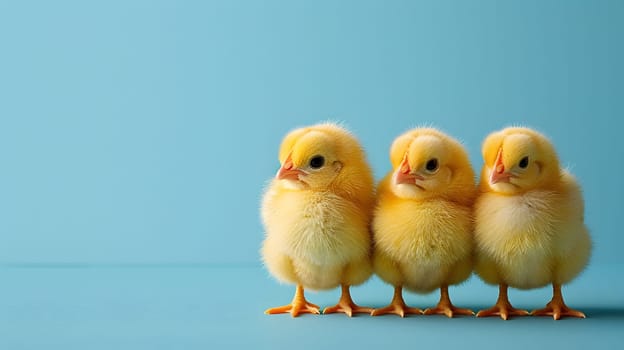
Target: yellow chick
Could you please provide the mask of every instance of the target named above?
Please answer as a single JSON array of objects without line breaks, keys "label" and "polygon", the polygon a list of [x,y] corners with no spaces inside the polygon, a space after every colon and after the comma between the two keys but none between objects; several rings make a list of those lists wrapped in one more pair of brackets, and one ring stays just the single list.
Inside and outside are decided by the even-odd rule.
[{"label": "yellow chick", "polygon": [[377,205],[373,221],[374,244],[373,263],[375,273],[384,281],[394,286],[394,295],[390,305],[373,311],[372,316],[393,313],[402,317],[406,314],[422,314],[422,310],[406,306],[402,296],[403,287],[414,292],[427,293],[439,288],[441,294],[439,304],[434,308],[425,310],[424,314],[443,314],[453,318],[453,314],[473,315],[472,310],[457,308],[451,303],[448,292],[448,286],[458,284],[466,280],[472,272],[472,256],[473,226],[472,207],[476,194],[475,176],[464,148],[459,142],[437,130],[429,128],[421,128],[409,131],[398,137],[393,143],[390,154],[393,169],[381,182],[378,187]]},{"label": "yellow chick", "polygon": [[363,150],[357,139],[349,132],[338,125],[327,123],[297,129],[288,134],[282,142],[279,153],[281,167],[263,196],[261,213],[266,234],[261,251],[262,258],[269,271],[280,281],[296,285],[296,292],[291,304],[266,310],[267,314],[285,313],[290,312],[294,318],[301,313],[320,313],[318,306],[310,303],[304,298],[304,288],[324,290],[342,286],[342,294],[337,305],[325,309],[324,313],[342,312],[350,316],[354,313],[369,313],[372,309],[358,306],[351,299],[349,288],[364,282],[372,275],[370,222],[374,205],[374,179]]},{"label": "yellow chick", "polygon": [[507,292],[508,286],[521,289],[537,288],[553,283],[553,298],[544,309],[532,311],[532,315],[552,315],[555,320],[563,316],[586,317],[583,313],[569,308],[565,305],[561,292],[561,286],[576,277],[588,263],[591,249],[591,242],[583,217],[584,206],[580,188],[573,176],[567,171],[561,168],[554,147],[546,137],[532,129],[513,127],[492,133],[485,139],[482,150],[484,161],[481,176],[479,197],[475,205],[476,272],[486,283],[499,285],[499,297],[494,307],[478,312],[477,317],[498,315],[505,320],[511,315],[529,315],[527,311],[513,308],[508,299]]}]

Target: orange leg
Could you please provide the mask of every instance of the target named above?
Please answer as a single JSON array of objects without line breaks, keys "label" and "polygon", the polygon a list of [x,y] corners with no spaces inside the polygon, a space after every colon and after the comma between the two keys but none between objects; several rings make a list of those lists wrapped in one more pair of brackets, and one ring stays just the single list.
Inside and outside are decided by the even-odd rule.
[{"label": "orange leg", "polygon": [[387,314],[395,314],[403,317],[407,314],[421,314],[423,313],[422,309],[409,307],[406,305],[402,296],[402,286],[395,286],[393,298],[389,306],[373,310],[371,313],[372,316],[375,316]]},{"label": "orange leg", "polygon": [[529,315],[528,311],[514,308],[510,303],[508,299],[507,291],[508,287],[506,284],[501,284],[499,287],[499,296],[497,301],[495,305],[491,308],[486,310],[482,310],[477,313],[476,317],[500,316],[503,320],[507,320],[509,316],[524,316]]},{"label": "orange leg", "polygon": [[435,308],[429,308],[424,311],[424,315],[443,314],[447,316],[447,317],[452,318],[454,314],[461,315],[466,315],[470,316],[475,315],[473,311],[469,309],[455,307],[451,302],[448,292],[448,285],[443,285],[440,289],[440,294],[441,294],[439,302]]},{"label": "orange leg", "polygon": [[314,304],[310,303],[305,299],[303,286],[297,284],[296,292],[291,304],[286,305],[278,307],[267,309],[264,314],[271,314],[290,313],[293,317],[297,317],[298,315],[303,313],[320,314],[320,310],[319,306]]},{"label": "orange leg", "polygon": [[569,308],[564,302],[563,297],[561,291],[561,285],[557,284],[553,284],[553,296],[551,301],[547,304],[546,308],[541,309],[532,311],[531,314],[535,316],[553,316],[554,320],[558,320],[562,317],[566,316],[571,317],[586,318],[585,314],[579,311]]},{"label": "orange leg", "polygon": [[324,314],[328,314],[342,312],[351,317],[353,313],[370,313],[373,309],[371,308],[358,306],[358,305],[354,303],[350,295],[349,285],[342,285],[342,293],[338,303],[334,306],[325,308],[323,312]]}]

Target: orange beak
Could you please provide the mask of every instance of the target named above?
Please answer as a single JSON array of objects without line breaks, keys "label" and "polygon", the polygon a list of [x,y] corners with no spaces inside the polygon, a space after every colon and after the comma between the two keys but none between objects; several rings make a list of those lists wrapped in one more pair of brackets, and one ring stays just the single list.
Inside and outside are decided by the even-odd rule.
[{"label": "orange beak", "polygon": [[396,174],[395,179],[395,184],[416,184],[416,180],[423,180],[423,177],[411,173],[411,169],[407,159],[407,154],[403,160],[400,166],[399,170]]},{"label": "orange beak", "polygon": [[281,167],[276,175],[277,180],[282,180],[287,179],[297,181],[299,180],[299,176],[303,174],[299,169],[295,168],[290,155],[288,157]]},{"label": "orange beak", "polygon": [[490,181],[491,184],[495,184],[501,182],[509,182],[510,178],[511,178],[511,174],[505,172],[505,167],[503,163],[503,157],[502,148],[500,148],[498,152],[494,167],[491,172]]}]

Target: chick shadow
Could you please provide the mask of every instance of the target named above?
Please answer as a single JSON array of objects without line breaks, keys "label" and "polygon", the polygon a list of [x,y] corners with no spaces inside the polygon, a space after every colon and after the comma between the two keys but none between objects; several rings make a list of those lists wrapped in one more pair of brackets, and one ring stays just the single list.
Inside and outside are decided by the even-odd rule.
[{"label": "chick shadow", "polygon": [[[586,320],[595,320],[624,321],[624,307],[617,307],[595,306],[585,307],[577,305],[574,305],[574,309],[583,312],[586,316]],[[528,319],[539,319],[552,320],[552,316],[534,316],[531,315],[527,316],[511,316],[506,322]],[[481,310],[487,309],[492,306],[476,305],[472,305],[471,309],[476,313]],[[571,317],[564,317],[557,321],[576,320],[582,320],[582,319]],[[476,320],[498,318],[498,316],[484,317],[479,317],[474,316]],[[524,309],[530,312],[534,310],[531,308]]]},{"label": "chick shadow", "polygon": [[579,310],[583,311],[586,315],[588,319],[607,320],[617,320],[624,321],[624,308],[620,307],[588,307],[586,308],[579,308]]},{"label": "chick shadow", "polygon": [[[624,307],[591,306],[585,307],[578,305],[574,305],[574,308],[583,312],[586,316],[586,320],[615,321],[619,321],[624,322]],[[449,318],[444,315],[405,315],[405,318],[425,318],[457,320],[469,320],[473,319],[477,322],[489,319],[500,319],[500,316],[482,317],[475,317],[480,310],[488,309],[492,305],[481,305],[469,304],[467,305],[457,305],[472,310],[475,314],[471,316],[465,315],[454,315],[453,318]],[[552,320],[552,316],[534,316],[530,315],[520,317],[516,316],[512,316],[505,322],[511,322],[528,319],[537,319]],[[402,318],[396,315],[381,315],[379,316],[374,316],[374,318]],[[387,306],[376,303],[371,303],[368,307],[377,308]],[[575,320],[583,320],[576,318],[564,317],[558,321]],[[428,306],[420,305],[415,305],[425,310]],[[535,308],[526,308],[530,313]],[[359,317],[366,317],[366,314],[360,314]]]},{"label": "chick shadow", "polygon": [[[406,314],[402,317],[398,315],[393,313],[374,316],[369,314],[370,317],[377,319],[406,319],[410,318],[419,319],[423,318],[426,319],[466,319],[475,318],[476,313],[482,309],[477,309],[464,305],[454,305],[463,308],[467,308],[473,311],[475,313],[472,315],[466,315],[456,314],[451,318],[443,314],[437,314],[425,315],[424,313],[420,314]],[[429,308],[432,308],[436,306],[435,302],[431,304],[417,303],[409,303],[408,301],[407,306],[410,307],[420,308],[423,312]],[[371,303],[365,305],[373,309],[378,309],[383,308],[388,306],[388,304]],[[366,316],[365,314],[361,314],[362,316]]]},{"label": "chick shadow", "polygon": [[[587,320],[616,321],[620,321],[624,322],[624,307],[591,306],[585,307],[578,305],[574,305],[575,309],[584,312]],[[412,318],[462,320],[468,320],[473,319],[477,322],[489,319],[499,319],[499,316],[485,317],[475,317],[479,311],[491,307],[491,305],[467,305],[459,305],[459,306],[471,309],[476,314],[472,316],[464,315],[455,315],[450,319],[444,315],[438,315],[406,314],[404,319]],[[319,314],[300,314],[297,318],[346,318],[350,318],[343,313],[322,314],[324,313]],[[371,317],[375,319],[401,319],[400,316],[392,314],[373,316],[367,313],[354,313],[351,318],[367,318]],[[553,319],[549,316],[524,316],[522,317],[512,316],[505,322],[510,322],[528,319]],[[367,303],[365,302],[360,305],[375,309],[387,306],[387,304],[383,304],[376,302]],[[418,307],[424,310],[428,307],[433,306],[419,305],[414,305],[414,307]],[[565,317],[558,321],[573,320],[579,320],[579,319]],[[284,313],[283,317],[293,317],[288,313]],[[530,312],[533,308],[524,308]],[[275,317],[279,315],[270,315]],[[325,309],[322,306],[321,310]]]}]

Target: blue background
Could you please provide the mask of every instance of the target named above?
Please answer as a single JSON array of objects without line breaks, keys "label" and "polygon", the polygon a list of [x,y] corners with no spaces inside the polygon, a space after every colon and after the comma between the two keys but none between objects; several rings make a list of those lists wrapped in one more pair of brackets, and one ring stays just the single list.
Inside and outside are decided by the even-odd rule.
[{"label": "blue background", "polygon": [[[624,1],[146,1],[25,1],[0,1],[0,347],[5,348],[201,348],[215,344],[239,344],[261,347],[278,344],[303,347],[383,344],[433,346],[437,338],[445,345],[516,346],[569,342],[573,347],[590,346],[598,335],[602,342],[621,340],[615,331],[624,325],[621,214],[623,165],[620,120],[624,113]],[[585,191],[587,221],[595,244],[592,262],[584,275],[563,291],[570,305],[588,312],[587,320],[519,319],[504,323],[498,319],[392,318],[347,318],[340,314],[317,317],[264,316],[263,309],[290,301],[294,288],[277,284],[260,265],[258,250],[264,234],[257,214],[263,188],[278,168],[277,150],[282,137],[293,128],[326,120],[342,121],[359,136],[379,179],[389,168],[388,149],[394,137],[411,126],[434,125],[464,141],[476,169],[481,166],[480,144],[489,132],[516,123],[537,128],[553,139],[563,163],[576,174]],[[459,306],[482,308],[494,303],[497,291],[474,278],[450,293]],[[353,291],[357,302],[382,307],[391,298],[391,289],[375,278]],[[512,303],[531,309],[543,306],[550,297],[548,289],[524,292],[511,291]],[[325,306],[336,302],[337,291],[310,294],[310,299]],[[431,306],[437,294],[425,296],[407,295],[407,301],[421,307]]]}]

